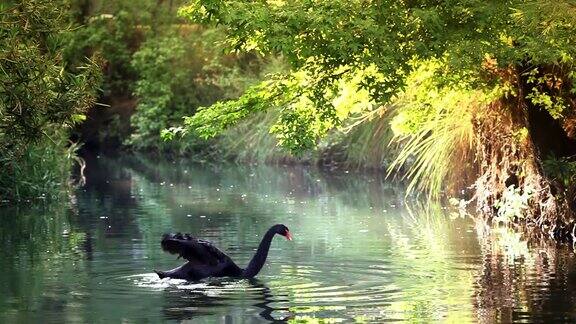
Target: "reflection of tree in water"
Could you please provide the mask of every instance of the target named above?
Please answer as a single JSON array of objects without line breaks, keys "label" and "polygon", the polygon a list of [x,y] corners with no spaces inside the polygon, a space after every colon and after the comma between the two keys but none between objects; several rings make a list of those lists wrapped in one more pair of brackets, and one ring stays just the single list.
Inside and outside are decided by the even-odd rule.
[{"label": "reflection of tree in water", "polygon": [[481,271],[477,278],[473,303],[476,309],[479,322],[511,322],[515,321],[574,322],[576,318],[576,298],[572,292],[576,290],[576,271],[575,257],[568,248],[553,246],[545,240],[532,239],[528,241],[518,233],[508,228],[496,228],[490,229],[487,225],[478,223],[477,230],[483,258]]},{"label": "reflection of tree in water", "polygon": [[[165,289],[165,297],[164,312],[165,318],[172,320],[181,320],[196,319],[204,316],[217,314],[222,312],[217,308],[226,308],[231,320],[236,316],[240,317],[245,316],[248,308],[256,308],[259,310],[254,314],[266,321],[284,321],[289,319],[289,317],[284,317],[274,313],[279,312],[285,313],[289,312],[289,308],[275,308],[271,306],[272,303],[283,302],[287,301],[273,295],[271,289],[262,282],[256,279],[243,280],[241,285],[236,285],[228,279],[213,279],[192,289],[182,289],[173,287]],[[239,308],[239,299],[245,303],[243,308]],[[233,314],[234,312],[230,307],[238,308],[238,314]],[[242,283],[248,283],[247,287]]]},{"label": "reflection of tree in water", "polygon": [[[333,173],[313,167],[293,166],[275,166],[220,164],[198,164],[185,159],[168,160],[162,159],[152,159],[140,156],[134,156],[120,159],[122,165],[153,183],[163,183],[167,186],[174,184],[176,189],[179,185],[184,188],[188,186],[207,188],[225,188],[232,184],[249,192],[273,192],[298,199],[306,199],[328,193],[332,194],[342,192],[346,194],[358,191],[371,194],[370,197],[362,196],[369,200],[381,201],[383,196],[399,201],[403,200],[403,190],[398,190],[398,185],[386,180],[384,176],[375,173],[345,174]],[[114,166],[118,164],[118,160],[107,161]],[[357,199],[349,198],[350,203],[358,204]],[[101,159],[101,163],[107,159]]]},{"label": "reflection of tree in water", "polygon": [[[77,297],[70,295],[72,291],[81,291],[86,278],[83,246],[85,239],[84,233],[76,231],[69,223],[69,216],[76,211],[67,204],[59,202],[53,203],[47,202],[29,206],[1,207],[0,212],[0,266],[2,273],[0,280],[0,322],[31,322],[44,321],[62,322],[71,314],[77,314],[80,308],[74,309]],[[20,312],[24,308],[34,310],[31,312]]]},{"label": "reflection of tree in water", "polygon": [[[394,302],[395,312],[400,318],[417,320],[470,319],[477,315],[480,321],[510,321],[520,319],[524,312],[544,313],[527,315],[534,319],[550,319],[556,310],[570,313],[576,303],[563,293],[573,286],[568,272],[573,263],[570,255],[543,246],[533,250],[515,236],[492,232],[480,232],[480,247],[474,233],[468,233],[469,219],[457,219],[448,223],[446,211],[440,206],[418,206],[417,201],[407,200],[385,181],[373,175],[336,176],[310,168],[231,166],[191,166],[183,162],[170,163],[139,160],[125,167],[116,161],[101,159],[103,173],[89,175],[85,193],[79,194],[79,210],[83,213],[80,222],[92,231],[96,250],[114,252],[119,242],[131,246],[133,237],[141,238],[142,244],[132,250],[145,249],[151,258],[146,266],[168,263],[158,247],[158,239],[163,231],[174,229],[191,232],[214,243],[228,252],[242,266],[252,257],[251,251],[271,221],[288,219],[303,241],[282,254],[295,273],[281,273],[284,280],[305,279],[325,285],[337,281],[356,280],[343,270],[320,279],[313,273],[295,274],[311,265],[323,270],[331,270],[334,257],[347,256],[355,263],[367,254],[369,262],[384,266],[387,272],[373,278],[376,283],[389,280],[409,297]],[[332,312],[321,309],[327,303],[320,298],[303,311],[298,305],[302,302],[299,296],[277,296],[283,284],[268,280],[275,293],[262,284],[241,282],[239,286],[229,282],[211,281],[209,286],[190,289],[166,289],[163,307],[165,317],[172,319],[212,320],[216,315],[222,318],[273,321],[292,313],[299,318],[330,316]],[[277,254],[272,254],[270,263],[275,274],[280,272]],[[357,312],[364,315],[373,310],[362,306]],[[396,276],[387,262],[401,269]],[[102,245],[113,234],[114,244]],[[351,238],[342,246],[336,238]],[[469,296],[474,296],[474,310],[469,302]],[[365,274],[359,274],[358,281],[367,280]],[[349,311],[335,310],[339,317]],[[318,261],[323,258],[329,261],[323,264]],[[141,256],[134,252],[135,261]],[[110,219],[100,219],[104,215]]]},{"label": "reflection of tree in water", "polygon": [[[138,204],[133,194],[132,189],[133,183],[131,175],[126,169],[115,164],[104,158],[98,159],[92,157],[87,159],[87,167],[85,173],[86,183],[78,194],[77,201],[78,208],[81,215],[74,221],[81,227],[88,230],[94,221],[104,217],[100,222],[102,225],[102,232],[108,236],[113,236],[117,233],[121,233],[128,232],[129,228],[125,228],[127,224],[132,223],[134,218],[132,211]],[[132,232],[133,236],[139,233]]]}]

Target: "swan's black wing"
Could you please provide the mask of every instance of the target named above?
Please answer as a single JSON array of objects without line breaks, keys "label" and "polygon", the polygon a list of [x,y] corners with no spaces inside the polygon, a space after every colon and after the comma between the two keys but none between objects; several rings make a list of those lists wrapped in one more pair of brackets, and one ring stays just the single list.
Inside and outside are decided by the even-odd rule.
[{"label": "swan's black wing", "polygon": [[225,254],[219,250],[208,241],[195,238],[188,234],[184,234],[178,233],[174,234],[170,233],[171,234],[164,234],[161,243],[162,249],[172,254],[177,254],[187,260],[192,262],[196,262],[213,266],[222,263],[229,262],[230,258]]}]

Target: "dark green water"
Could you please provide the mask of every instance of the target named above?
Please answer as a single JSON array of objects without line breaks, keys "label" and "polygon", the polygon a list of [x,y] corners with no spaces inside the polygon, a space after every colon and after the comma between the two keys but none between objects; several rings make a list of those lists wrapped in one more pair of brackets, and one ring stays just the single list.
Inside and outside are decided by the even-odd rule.
[{"label": "dark green water", "polygon": [[[441,207],[423,209],[414,200],[405,201],[402,191],[373,176],[352,174],[331,175],[303,167],[200,166],[184,163],[100,159],[89,164],[86,184],[70,197],[71,204],[32,203],[18,207],[0,207],[0,323],[148,323],[189,320],[200,323],[247,323],[277,320],[326,321],[334,322],[399,320],[457,322],[572,322],[576,320],[576,260],[570,250],[524,241],[521,236],[504,229],[489,230],[467,218],[457,217]],[[247,264],[263,233],[274,223],[285,223],[291,230],[295,241],[289,242],[278,236],[273,242],[268,262],[256,280],[219,279],[196,283],[156,278],[151,269],[169,269],[183,262],[161,251],[159,241],[162,233],[172,231],[189,232],[214,242],[242,266]]]}]

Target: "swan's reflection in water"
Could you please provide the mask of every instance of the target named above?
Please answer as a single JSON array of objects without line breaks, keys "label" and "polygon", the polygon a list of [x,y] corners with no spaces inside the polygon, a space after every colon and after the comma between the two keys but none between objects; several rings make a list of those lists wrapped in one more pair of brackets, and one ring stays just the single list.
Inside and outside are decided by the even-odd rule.
[{"label": "swan's reflection in water", "polygon": [[255,288],[260,290],[262,294],[262,302],[253,305],[263,310],[259,313],[260,317],[266,320],[273,321],[281,320],[284,321],[294,318],[291,314],[288,307],[271,307],[271,303],[284,302],[289,302],[287,296],[274,296],[270,288],[263,283],[258,280],[253,278],[254,279],[250,279],[250,284]]},{"label": "swan's reflection in water", "polygon": [[[230,314],[232,319],[234,315],[244,318],[255,320],[260,319],[266,321],[286,321],[291,319],[288,307],[274,307],[273,304],[288,302],[287,296],[273,295],[272,290],[261,281],[257,279],[208,279],[201,283],[197,283],[171,282],[164,289],[165,300],[163,311],[165,318],[173,320],[188,320],[200,317],[218,314],[225,308],[232,306],[237,309],[237,314]],[[240,301],[246,308],[237,308]]]}]

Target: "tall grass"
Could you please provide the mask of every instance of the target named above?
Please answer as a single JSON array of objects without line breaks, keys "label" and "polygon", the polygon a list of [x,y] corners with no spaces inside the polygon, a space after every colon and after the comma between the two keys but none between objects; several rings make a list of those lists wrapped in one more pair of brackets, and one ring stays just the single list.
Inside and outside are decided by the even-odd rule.
[{"label": "tall grass", "polygon": [[[389,176],[401,168],[405,169],[400,178],[409,179],[408,192],[424,192],[435,198],[442,192],[445,181],[450,177],[455,180],[471,167],[467,164],[472,154],[474,136],[473,121],[476,105],[472,102],[458,102],[451,106],[447,106],[430,113],[413,132],[406,134],[395,134],[392,141],[402,145],[388,168]],[[401,111],[396,117],[401,116]]]},{"label": "tall grass", "polygon": [[[478,89],[464,82],[447,81],[442,76],[443,62],[435,60],[419,64],[407,79],[407,88],[396,98],[394,108],[391,112],[393,116],[390,125],[394,135],[391,142],[401,146],[388,170],[388,174],[401,174],[401,178],[408,179],[408,192],[424,192],[436,199],[445,189],[461,188],[465,185],[471,185],[477,173],[474,161],[475,135],[475,121],[481,118],[480,111],[501,95],[501,89]],[[458,77],[450,75],[447,79]],[[453,187],[445,187],[449,183]]]},{"label": "tall grass", "polygon": [[392,115],[389,112],[389,107],[380,107],[380,108],[351,119],[343,130],[333,132],[327,139],[325,144],[326,148],[323,153],[324,158],[340,164],[341,167],[360,169],[371,169],[375,170],[386,169],[392,162],[392,158],[396,149],[396,145],[389,145],[394,135],[390,127],[390,123]]},{"label": "tall grass", "polygon": [[21,146],[21,149],[14,152],[0,152],[0,161],[3,170],[0,174],[0,200],[19,201],[37,198],[46,199],[54,199],[62,197],[69,184],[72,167],[75,161],[79,161],[76,152],[78,148],[78,144],[70,144],[64,132],[56,131],[36,142]]},{"label": "tall grass", "polygon": [[280,109],[276,108],[272,108],[256,114],[241,122],[228,130],[220,138],[217,145],[225,159],[231,159],[244,162],[268,163],[289,162],[297,159],[287,151],[278,146],[278,142],[275,136],[270,133],[270,129],[277,121],[281,113]]}]

